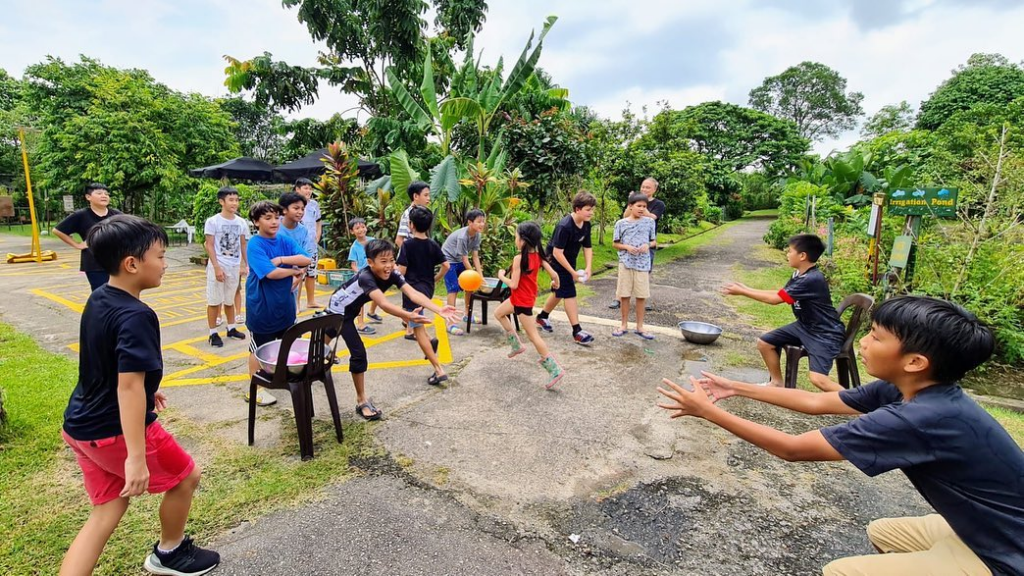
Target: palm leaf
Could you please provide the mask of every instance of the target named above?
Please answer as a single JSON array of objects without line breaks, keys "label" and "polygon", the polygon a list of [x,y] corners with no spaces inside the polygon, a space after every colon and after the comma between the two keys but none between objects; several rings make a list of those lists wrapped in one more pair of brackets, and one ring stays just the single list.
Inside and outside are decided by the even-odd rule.
[{"label": "palm leaf", "polygon": [[423,78],[420,90],[422,96],[428,110],[435,119],[440,117],[438,110],[437,98],[435,87],[435,83],[432,66],[432,55],[429,46],[426,51],[426,56],[424,62],[424,67]]},{"label": "palm leaf", "polygon": [[418,128],[424,131],[433,131],[434,123],[432,118],[429,113],[420,106],[397,77],[392,68],[387,68],[386,73],[390,87],[394,93],[398,101],[406,112],[413,120],[416,124]]},{"label": "palm leaf", "polygon": [[456,202],[460,196],[461,190],[460,180],[459,182],[457,164],[454,156],[448,155],[433,169],[430,184],[431,191],[439,193],[443,190],[447,195],[449,202]]},{"label": "palm leaf", "polygon": [[410,166],[408,154],[403,150],[397,150],[390,155],[391,179],[392,189],[399,193],[405,193],[412,182],[420,179],[420,175]]}]

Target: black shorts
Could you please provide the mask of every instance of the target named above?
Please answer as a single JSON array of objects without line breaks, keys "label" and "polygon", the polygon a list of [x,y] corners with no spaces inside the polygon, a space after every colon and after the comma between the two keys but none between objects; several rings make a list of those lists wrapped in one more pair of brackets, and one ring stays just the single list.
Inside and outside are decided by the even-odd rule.
[{"label": "black shorts", "polygon": [[785,346],[803,346],[808,352],[810,371],[828,376],[835,358],[839,354],[841,347],[841,342],[827,341],[813,335],[797,322],[794,322],[764,334],[760,339],[779,349]]},{"label": "black shorts", "polygon": [[281,339],[287,329],[280,330],[282,331],[267,333],[260,333],[249,331],[250,343],[250,352],[255,354],[257,348],[262,345],[272,341]]},{"label": "black shorts", "polygon": [[533,316],[533,307],[513,306],[514,310],[514,313],[518,315]]},{"label": "black shorts", "polygon": [[[366,353],[366,348],[358,331],[355,325],[355,318],[350,318],[346,317],[343,321],[340,331],[340,335],[349,351],[349,372],[355,374],[366,373],[368,366],[368,361]],[[339,333],[332,329],[326,330],[327,336],[332,339],[337,338]]]},{"label": "black shorts", "polygon": [[556,297],[563,299],[576,298],[577,295],[575,283],[571,273],[564,268],[554,257],[549,257],[548,261],[552,266],[556,273],[559,279],[559,287],[553,291]]}]

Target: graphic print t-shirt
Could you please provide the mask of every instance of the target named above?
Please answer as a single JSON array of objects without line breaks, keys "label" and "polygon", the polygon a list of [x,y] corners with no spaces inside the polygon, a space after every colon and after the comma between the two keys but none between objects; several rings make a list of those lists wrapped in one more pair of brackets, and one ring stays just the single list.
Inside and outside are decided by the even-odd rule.
[{"label": "graphic print t-shirt", "polygon": [[865,415],[845,423],[821,429],[821,433],[833,448],[864,473],[871,477],[896,469],[902,471],[928,503],[945,519],[956,534],[996,574],[1021,574],[1024,560],[1024,452],[1000,425],[956,384],[937,384],[924,389],[906,402],[895,385],[884,381],[876,381],[868,385],[839,392],[842,402]]},{"label": "graphic print t-shirt", "polygon": [[204,228],[205,235],[214,237],[214,247],[218,263],[222,266],[236,268],[240,266],[241,260],[241,240],[250,236],[247,223],[239,216],[231,219],[225,218],[219,213],[207,219]]},{"label": "graphic print t-shirt", "polygon": [[402,288],[406,283],[404,278],[398,271],[393,271],[387,280],[378,278],[369,267],[364,267],[350,279],[346,281],[331,295],[327,309],[330,312],[343,315],[349,319],[357,317],[362,306],[370,300],[369,294],[376,288],[383,292],[393,287]]},{"label": "graphic print t-shirt", "polygon": [[[616,222],[613,234],[613,241],[635,247],[649,244],[656,239],[655,220],[648,218],[642,217],[635,220],[623,219]],[[632,254],[625,250],[618,250],[619,261],[629,269],[641,271],[649,271],[651,267],[650,253]]]}]

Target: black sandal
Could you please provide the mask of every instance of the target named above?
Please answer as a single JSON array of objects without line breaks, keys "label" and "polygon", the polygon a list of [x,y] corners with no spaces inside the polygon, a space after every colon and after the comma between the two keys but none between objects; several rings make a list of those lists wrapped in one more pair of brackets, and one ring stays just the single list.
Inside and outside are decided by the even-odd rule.
[{"label": "black sandal", "polygon": [[448,375],[437,376],[436,373],[426,380],[428,384],[433,386],[437,386],[444,382],[448,381]]},{"label": "black sandal", "polygon": [[[358,404],[355,409],[356,414],[368,421],[379,420],[382,416],[382,411],[375,407],[369,398],[365,403]],[[372,413],[368,415],[363,413],[363,409],[369,409]]]}]

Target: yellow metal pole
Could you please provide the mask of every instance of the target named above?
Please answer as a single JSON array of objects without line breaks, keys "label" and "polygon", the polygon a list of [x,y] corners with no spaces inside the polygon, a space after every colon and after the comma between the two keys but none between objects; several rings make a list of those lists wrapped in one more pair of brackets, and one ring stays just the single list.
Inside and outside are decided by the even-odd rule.
[{"label": "yellow metal pole", "polygon": [[32,238],[31,255],[35,257],[36,262],[42,262],[40,235],[39,233],[34,203],[25,139],[24,129],[19,128],[19,136],[23,163],[26,182],[32,230]]}]

